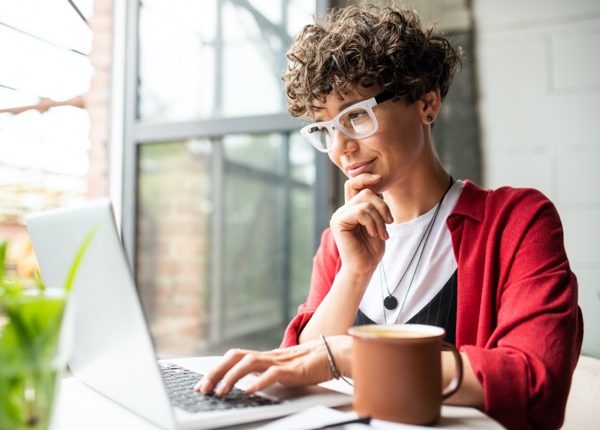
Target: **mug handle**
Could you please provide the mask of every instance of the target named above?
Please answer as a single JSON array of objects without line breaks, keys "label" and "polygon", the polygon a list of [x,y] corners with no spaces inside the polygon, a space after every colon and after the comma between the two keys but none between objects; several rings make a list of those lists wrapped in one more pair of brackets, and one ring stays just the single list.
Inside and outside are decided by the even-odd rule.
[{"label": "mug handle", "polygon": [[462,359],[458,351],[455,346],[447,342],[443,342],[442,346],[442,350],[448,350],[452,352],[454,356],[455,360],[455,370],[454,375],[447,387],[443,390],[442,395],[442,399],[446,399],[453,394],[459,389],[462,382],[463,374],[463,364]]}]

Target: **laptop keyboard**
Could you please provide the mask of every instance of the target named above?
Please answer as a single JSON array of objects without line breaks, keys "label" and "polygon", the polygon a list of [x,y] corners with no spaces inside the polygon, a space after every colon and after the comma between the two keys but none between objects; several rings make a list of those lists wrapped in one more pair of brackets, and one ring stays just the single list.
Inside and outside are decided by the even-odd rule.
[{"label": "laptop keyboard", "polygon": [[219,397],[213,394],[204,394],[194,391],[193,387],[202,379],[203,375],[171,363],[168,364],[161,364],[161,370],[168,394],[173,405],[192,413],[207,411],[212,411],[260,406],[278,404],[279,402],[254,394],[249,394],[244,391],[234,387],[225,397]]}]

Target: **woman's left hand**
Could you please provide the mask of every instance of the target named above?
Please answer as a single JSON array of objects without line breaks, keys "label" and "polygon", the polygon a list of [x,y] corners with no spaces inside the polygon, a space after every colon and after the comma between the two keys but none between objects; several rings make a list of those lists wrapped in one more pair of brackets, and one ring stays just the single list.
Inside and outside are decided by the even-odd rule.
[{"label": "woman's left hand", "polygon": [[[249,393],[253,393],[277,382],[290,386],[301,386],[314,385],[332,379],[332,374],[322,342],[318,339],[292,347],[263,352],[237,349],[229,350],[224,356],[222,361],[214,368],[196,385],[195,390],[209,395],[217,386],[215,393],[218,396],[225,396],[233,387],[238,380],[251,373],[261,372],[256,381],[245,390]],[[350,345],[350,336],[334,336],[327,339],[329,346],[334,356],[350,356],[342,351]],[[342,374],[347,374],[345,360],[340,360],[338,365]],[[218,382],[222,383],[217,387]]]}]

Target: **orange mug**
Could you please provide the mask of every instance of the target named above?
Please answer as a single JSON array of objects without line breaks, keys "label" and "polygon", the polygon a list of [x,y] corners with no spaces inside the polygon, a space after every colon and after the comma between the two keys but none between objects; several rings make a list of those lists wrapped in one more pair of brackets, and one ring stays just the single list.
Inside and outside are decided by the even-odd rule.
[{"label": "orange mug", "polygon": [[[352,377],[354,381],[354,391],[353,408],[360,415],[367,415],[377,419],[415,425],[432,425],[440,418],[442,400],[457,392],[462,381],[462,359],[455,346],[443,341],[445,330],[440,327],[414,324],[379,325],[375,324],[352,327],[349,332],[353,339],[352,354]],[[442,390],[441,350],[452,350],[457,367],[453,378],[447,387]]]}]

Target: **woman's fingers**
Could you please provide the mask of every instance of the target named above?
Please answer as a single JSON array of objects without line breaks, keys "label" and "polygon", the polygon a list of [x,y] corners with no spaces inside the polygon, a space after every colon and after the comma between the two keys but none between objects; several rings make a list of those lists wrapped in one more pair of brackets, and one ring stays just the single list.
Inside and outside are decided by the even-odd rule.
[{"label": "woman's fingers", "polygon": [[200,391],[204,394],[208,394],[212,392],[216,386],[218,382],[222,380],[229,370],[233,367],[248,354],[253,353],[253,351],[247,351],[239,349],[231,349],[224,355],[222,361],[214,368],[210,370],[194,388],[196,391]]},{"label": "woman's fingers", "polygon": [[319,340],[314,340],[295,347],[274,350],[265,354],[271,362],[270,366],[260,375],[252,385],[247,388],[247,392],[253,393],[278,382],[288,386],[303,386],[316,384],[328,380],[330,377],[328,364],[325,352]]},{"label": "woman's fingers", "polygon": [[223,377],[220,385],[214,393],[218,396],[225,396],[234,386],[238,381],[247,375],[256,372],[263,372],[269,368],[272,365],[263,353],[253,352],[248,353],[232,367],[227,371]]},{"label": "woman's fingers", "polygon": [[385,226],[385,222],[381,215],[373,205],[369,203],[363,203],[356,206],[357,213],[356,214],[356,219],[358,223],[364,226],[370,236],[374,237],[378,237],[386,241],[389,237]]},{"label": "woman's fingers", "polygon": [[345,201],[347,202],[355,196],[361,191],[367,187],[375,184],[381,180],[381,175],[375,174],[362,174],[355,177],[349,178],[345,183]]},{"label": "woman's fingers", "polygon": [[284,363],[279,365],[274,365],[270,367],[256,379],[254,383],[248,387],[246,391],[249,393],[254,393],[272,385],[278,382],[291,387],[310,385],[321,382],[326,379],[317,379],[315,375],[306,375],[300,371],[301,367],[301,364]]},{"label": "woman's fingers", "polygon": [[361,203],[370,203],[378,212],[385,223],[391,224],[394,220],[389,207],[385,201],[378,195],[369,189],[364,189],[356,195],[346,202],[346,204],[342,207],[350,207],[353,205]]},{"label": "woman's fingers", "polygon": [[366,189],[355,196],[336,212],[332,218],[332,227],[337,225],[343,230],[353,230],[359,224],[365,227],[368,234],[373,237],[378,237],[385,241],[389,238],[387,231],[386,224],[392,223],[393,219],[391,212],[387,204],[378,196],[371,191]]},{"label": "woman's fingers", "polygon": [[[263,372],[271,367],[280,365],[283,362],[293,360],[302,355],[302,351],[284,350],[276,350],[264,352],[260,352],[245,350],[235,349],[227,352],[224,356],[222,361],[214,368],[196,385],[195,390],[200,391],[205,394],[211,393],[216,387],[215,394],[219,396],[225,396],[241,378],[249,374],[256,372]],[[260,383],[260,387],[265,387],[264,383]]]},{"label": "woman's fingers", "polygon": [[327,363],[325,354],[320,349],[319,341],[313,341],[294,347],[263,352],[236,350],[231,350],[227,352],[220,363],[205,376],[194,389],[208,395],[216,387],[215,395],[224,397],[242,377],[254,372],[262,372],[253,384],[246,388],[248,392],[253,393],[277,382],[292,386],[315,384],[327,380]]}]

